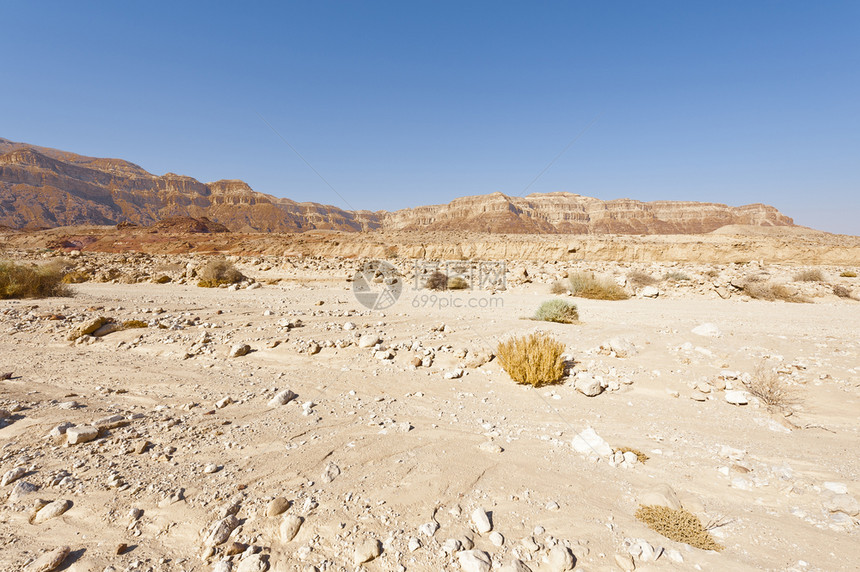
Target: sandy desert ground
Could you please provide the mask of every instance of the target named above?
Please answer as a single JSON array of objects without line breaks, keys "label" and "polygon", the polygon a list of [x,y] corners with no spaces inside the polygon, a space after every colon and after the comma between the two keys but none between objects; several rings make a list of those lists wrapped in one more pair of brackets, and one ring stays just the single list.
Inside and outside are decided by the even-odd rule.
[{"label": "sandy desert ground", "polygon": [[[732,282],[757,272],[788,280],[797,267],[770,265],[559,263],[508,262],[508,289],[432,293],[407,286],[395,306],[372,312],[357,302],[348,279],[362,261],[268,256],[237,259],[238,267],[261,287],[208,289],[196,287],[189,273],[202,256],[132,257],[83,253],[73,263],[98,269],[117,268],[109,282],[75,284],[73,298],[0,301],[0,372],[13,374],[0,383],[0,504],[0,570],[32,570],[35,557],[64,545],[72,550],[58,569],[80,571],[262,570],[375,571],[588,570],[838,571],[860,567],[860,301],[835,296],[824,283],[798,284],[814,303],[798,304],[752,300],[731,288]],[[584,268],[620,277],[634,268],[659,276],[675,269],[692,279],[657,284],[658,296],[606,302],[576,298],[581,324],[555,324],[528,320],[541,302],[553,298],[548,285],[566,272]],[[563,342],[573,364],[563,383],[538,389],[514,384],[491,355],[500,339],[540,328]],[[634,518],[638,505],[677,502],[708,524],[722,551],[705,551],[667,539]],[[795,402],[785,413],[770,410],[751,395],[745,405],[728,403],[763,363],[794,390]],[[146,327],[69,340],[70,334],[99,317],[146,322]],[[630,447],[649,456],[643,463],[606,451],[599,440],[573,447],[593,431],[610,449]],[[822,267],[828,279],[860,295],[860,281],[838,275],[851,267]],[[576,380],[595,382],[604,390],[592,398],[575,389]],[[158,268],[174,281],[153,284]]]}]

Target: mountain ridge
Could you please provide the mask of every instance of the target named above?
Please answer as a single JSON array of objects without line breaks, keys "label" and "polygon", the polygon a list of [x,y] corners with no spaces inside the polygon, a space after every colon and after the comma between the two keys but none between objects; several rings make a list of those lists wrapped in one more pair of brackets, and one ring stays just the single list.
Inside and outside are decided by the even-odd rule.
[{"label": "mountain ridge", "polygon": [[205,183],[191,177],[170,173],[158,176],[127,160],[89,157],[59,150],[0,139],[0,225],[19,229],[127,222],[147,226],[169,217],[207,218],[237,232],[302,232],[310,230],[370,231],[387,230],[466,230],[491,233],[580,234],[703,234],[727,225],[794,226],[793,220],[771,206],[758,203],[736,207],[719,203],[684,201],[641,201],[630,199],[603,200],[567,192],[535,193],[522,197],[494,193],[457,198],[446,204],[426,205],[394,211],[344,210],[334,206],[311,202],[301,202],[257,192],[241,179],[227,179]]}]

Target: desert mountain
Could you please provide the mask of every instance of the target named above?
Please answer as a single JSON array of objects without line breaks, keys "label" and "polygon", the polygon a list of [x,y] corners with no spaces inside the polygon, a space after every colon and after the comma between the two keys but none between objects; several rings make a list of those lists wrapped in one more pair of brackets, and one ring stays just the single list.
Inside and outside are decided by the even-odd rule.
[{"label": "desert mountain", "polygon": [[348,211],[329,205],[294,201],[257,192],[238,179],[203,183],[190,177],[169,173],[159,177],[126,160],[88,157],[53,149],[0,139],[0,226],[15,228],[40,228],[88,224],[110,225],[125,222],[148,226],[169,217],[205,218],[238,232],[301,232],[309,230],[365,231],[374,230],[467,230],[492,233],[583,234],[703,234],[728,225],[793,226],[793,221],[771,206],[757,204],[735,207],[714,203],[671,201],[643,202],[629,199],[603,200],[562,192],[513,197],[498,193],[460,198],[444,205],[432,205],[393,211]]}]

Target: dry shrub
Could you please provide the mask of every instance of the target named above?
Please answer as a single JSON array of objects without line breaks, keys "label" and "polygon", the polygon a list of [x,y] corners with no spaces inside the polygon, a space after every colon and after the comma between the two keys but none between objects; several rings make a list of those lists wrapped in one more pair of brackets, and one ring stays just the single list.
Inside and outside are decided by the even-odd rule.
[{"label": "dry shrub", "polygon": [[579,319],[578,311],[576,305],[570,302],[559,299],[555,299],[543,302],[534,315],[533,319],[543,321],[562,323],[576,323]]},{"label": "dry shrub", "polygon": [[635,514],[636,518],[647,525],[650,529],[674,541],[685,543],[696,548],[719,551],[725,547],[717,543],[695,515],[683,509],[676,509],[655,505],[640,505]]},{"label": "dry shrub", "polygon": [[453,278],[448,279],[447,284],[447,290],[463,290],[469,288],[469,283],[463,278],[458,276]]},{"label": "dry shrub", "polygon": [[234,265],[222,256],[217,256],[206,263],[198,272],[200,279],[197,286],[204,287],[217,287],[223,284],[234,284],[240,282],[245,278],[243,274],[236,269]]},{"label": "dry shrub", "polygon": [[796,390],[779,376],[772,368],[768,368],[765,364],[759,364],[748,381],[743,382],[747,391],[761,401],[771,411],[777,410],[783,412],[799,402]]},{"label": "dry shrub", "polygon": [[852,278],[857,277],[857,273],[853,271],[844,271],[840,273],[840,277]]},{"label": "dry shrub", "polygon": [[622,454],[627,452],[631,452],[635,454],[639,463],[644,463],[650,458],[646,454],[636,449],[628,447],[620,447],[613,450],[613,452],[621,452]]},{"label": "dry shrub", "polygon": [[757,299],[770,301],[779,300],[795,303],[806,303],[810,301],[795,291],[783,284],[768,282],[748,281],[743,284],[743,291],[752,298]]},{"label": "dry shrub", "polygon": [[804,282],[821,282],[826,281],[822,273],[819,269],[808,269],[797,273],[793,277],[793,281]]},{"label": "dry shrub", "polygon": [[63,296],[70,296],[71,292],[67,285],[62,282],[63,274],[61,267],[51,264],[40,266],[19,264],[12,262],[0,261],[0,299],[31,298],[39,298]]},{"label": "dry shrub", "polygon": [[72,271],[64,274],[61,280],[64,284],[74,284],[83,283],[93,279],[90,273],[82,271]]},{"label": "dry shrub", "polygon": [[621,300],[628,299],[629,295],[619,286],[613,281],[609,279],[598,279],[592,273],[580,272],[574,274],[569,277],[570,289],[571,293],[576,296],[590,299],[605,300]]},{"label": "dry shrub", "polygon": [[496,352],[501,365],[513,380],[521,384],[527,384],[537,387],[558,382],[564,374],[564,361],[561,357],[565,348],[564,344],[556,340],[550,335],[544,332],[536,332],[525,336],[516,337],[500,342]]},{"label": "dry shrub", "polygon": [[555,280],[552,284],[550,288],[550,293],[556,295],[566,294],[569,290],[566,284],[559,280]]},{"label": "dry shrub", "polygon": [[852,298],[852,294],[850,289],[842,285],[833,285],[832,290],[835,295],[841,298]]},{"label": "dry shrub", "polygon": [[664,275],[664,280],[678,282],[683,281],[687,281],[691,280],[690,276],[682,272],[678,271],[670,271]]},{"label": "dry shrub", "polygon": [[637,288],[650,285],[657,283],[657,280],[651,275],[641,271],[632,271],[627,274],[627,280],[633,287]]},{"label": "dry shrub", "polygon": [[447,275],[441,272],[437,271],[431,274],[425,281],[425,287],[429,289],[439,291],[446,290],[448,286],[448,279]]}]

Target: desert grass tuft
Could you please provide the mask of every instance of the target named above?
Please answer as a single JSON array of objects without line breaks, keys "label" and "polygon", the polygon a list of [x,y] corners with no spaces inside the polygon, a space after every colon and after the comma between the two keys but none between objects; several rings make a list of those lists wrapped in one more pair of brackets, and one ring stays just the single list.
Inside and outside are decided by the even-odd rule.
[{"label": "desert grass tuft", "polygon": [[628,447],[620,447],[613,450],[615,452],[621,452],[622,454],[627,452],[631,452],[635,454],[639,463],[645,463],[650,458],[644,453],[636,449]]},{"label": "desert grass tuft", "polygon": [[832,290],[835,295],[841,298],[852,298],[852,293],[850,289],[842,285],[833,285]]},{"label": "desert grass tuft", "polygon": [[448,286],[448,279],[447,275],[441,272],[437,271],[431,274],[425,281],[425,287],[431,290],[439,291],[446,290]]},{"label": "desert grass tuft", "polygon": [[743,291],[752,298],[756,299],[769,301],[780,300],[793,303],[808,303],[809,300],[784,284],[780,284],[767,281],[762,282],[756,281],[748,281],[743,284]]},{"label": "desert grass tuft", "polygon": [[676,282],[687,281],[691,280],[690,276],[682,272],[678,271],[669,271],[664,276],[664,280]]},{"label": "desert grass tuft", "polygon": [[559,280],[555,280],[552,284],[550,288],[550,293],[556,295],[560,295],[565,294],[569,292],[569,288],[564,282]]},{"label": "desert grass tuft", "polygon": [[536,312],[533,318],[535,320],[569,324],[578,322],[579,318],[577,306],[574,304],[565,300],[557,299],[543,302]]},{"label": "desert grass tuft", "polygon": [[447,284],[447,290],[463,290],[469,288],[469,283],[462,277],[457,276],[452,278],[448,279]]},{"label": "desert grass tuft", "polygon": [[65,296],[71,296],[71,290],[63,282],[63,272],[59,266],[50,264],[40,266],[19,264],[8,261],[0,261],[0,299],[39,298]]},{"label": "desert grass tuft", "polygon": [[499,343],[496,354],[502,367],[515,382],[539,387],[559,382],[564,373],[564,361],[562,357],[565,348],[564,344],[556,340],[546,332],[536,332],[525,336],[510,338]]},{"label": "desert grass tuft", "polygon": [[825,279],[822,273],[819,269],[808,269],[797,273],[793,276],[793,280],[797,282],[824,282]]},{"label": "desert grass tuft", "polygon": [[647,525],[650,529],[674,541],[685,543],[698,549],[719,551],[723,550],[723,546],[715,542],[712,536],[695,515],[683,509],[676,509],[655,505],[640,505],[635,514],[636,518]]},{"label": "desert grass tuft", "polygon": [[573,295],[584,298],[602,300],[624,300],[630,298],[626,291],[610,279],[598,279],[593,274],[585,272],[579,272],[569,276],[570,290]]},{"label": "desert grass tuft", "polygon": [[646,272],[635,270],[628,273],[626,277],[629,284],[636,288],[655,284],[659,281]]},{"label": "desert grass tuft", "polygon": [[794,405],[799,403],[799,397],[795,388],[785,381],[771,368],[762,363],[757,366],[748,381],[744,382],[746,390],[761,401],[770,411],[786,412]]},{"label": "desert grass tuft", "polygon": [[223,285],[235,284],[240,282],[246,277],[231,263],[222,256],[216,256],[205,264],[198,272],[200,279],[197,286],[211,288]]}]

